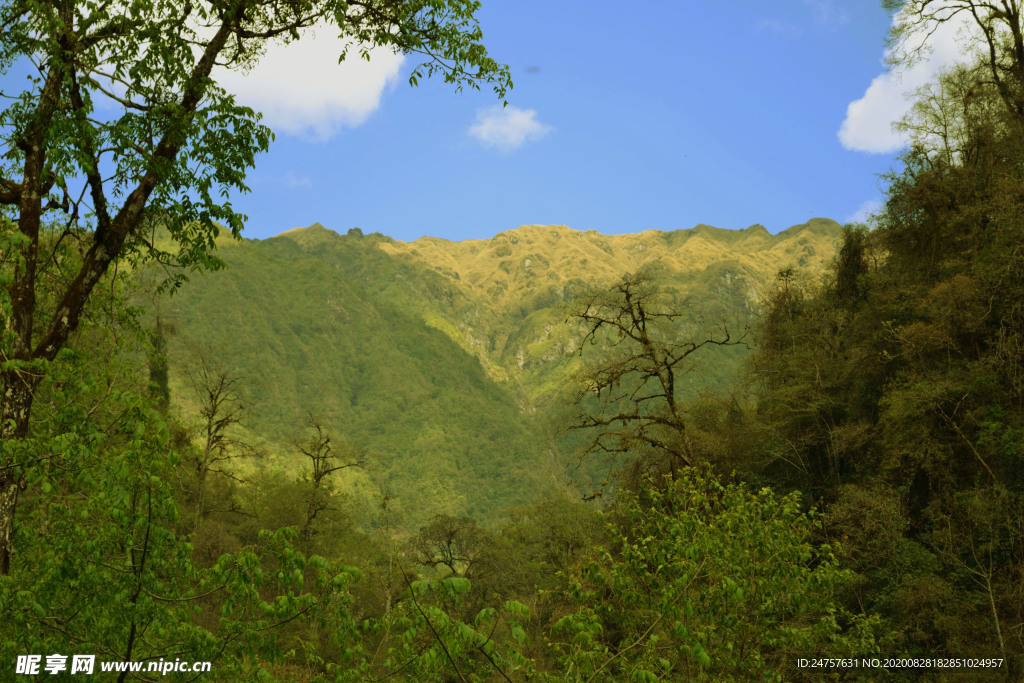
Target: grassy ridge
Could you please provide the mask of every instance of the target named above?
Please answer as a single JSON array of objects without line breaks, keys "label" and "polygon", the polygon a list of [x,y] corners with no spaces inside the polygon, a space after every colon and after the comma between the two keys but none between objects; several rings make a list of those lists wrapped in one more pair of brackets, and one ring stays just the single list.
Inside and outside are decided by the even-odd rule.
[{"label": "grassy ridge", "polygon": [[[197,411],[182,369],[199,350],[244,376],[248,437],[267,451],[259,466],[296,468],[294,442],[303,437],[310,412],[336,437],[368,451],[370,468],[348,476],[347,484],[366,505],[386,492],[402,526],[412,527],[440,512],[494,522],[506,508],[542,497],[565,495],[572,487],[566,474],[572,443],[550,439],[568,378],[578,363],[578,331],[565,324],[564,304],[576,291],[613,282],[624,273],[642,268],[653,269],[678,300],[711,318],[743,318],[757,307],[758,290],[782,267],[796,266],[815,273],[830,259],[839,226],[818,218],[774,237],[758,226],[735,232],[700,226],[694,230],[607,236],[555,226],[527,226],[484,240],[454,243],[428,237],[409,244],[353,230],[343,237],[318,225],[287,232],[269,240],[223,244],[219,251],[229,268],[192,280],[161,312],[175,330],[168,343],[174,404],[185,415]],[[743,354],[731,350],[708,358],[688,393],[730,381]]]}]

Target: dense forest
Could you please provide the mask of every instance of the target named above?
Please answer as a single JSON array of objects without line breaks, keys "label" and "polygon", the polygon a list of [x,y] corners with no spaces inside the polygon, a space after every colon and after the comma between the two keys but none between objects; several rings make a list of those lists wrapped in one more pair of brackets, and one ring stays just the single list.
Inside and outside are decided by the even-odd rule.
[{"label": "dense forest", "polygon": [[[231,382],[233,404],[243,412],[228,431],[249,456],[235,459],[236,475],[251,467],[295,477],[301,465],[295,443],[304,440],[311,416],[335,438],[366,454],[363,467],[349,471],[341,481],[364,525],[372,525],[380,495],[389,496],[392,527],[409,534],[437,514],[468,516],[489,527],[501,522],[507,509],[601,483],[611,463],[598,458],[572,459],[587,435],[565,428],[573,419],[574,378],[594,354],[579,354],[586,328],[569,313],[574,302],[590,290],[607,288],[625,272],[649,272],[672,305],[688,317],[680,322],[700,330],[727,321],[737,331],[750,325],[760,298],[779,268],[798,264],[810,278],[823,272],[833,255],[842,226],[826,219],[815,219],[772,236],[758,225],[739,232],[710,228],[609,236],[557,226],[524,226],[488,239],[453,242],[428,238],[406,244],[353,229],[343,236],[316,224],[262,240],[223,240],[216,252],[228,267],[193,280],[170,297],[134,295],[148,309],[143,325],[158,331],[166,351],[169,408],[188,429],[200,429],[204,389],[193,381],[204,364]],[[743,344],[708,347],[692,359],[694,372],[680,375],[678,394],[683,401],[735,380],[748,347]],[[165,273],[151,267],[143,278],[158,282]]]},{"label": "dense forest", "polygon": [[[212,38],[181,28],[193,5],[143,3],[113,19],[104,4],[49,3],[4,5],[0,59],[44,54],[44,78],[4,112],[0,239],[0,667],[4,679],[50,678],[62,655],[93,654],[101,662],[155,663],[156,670],[120,671],[116,680],[179,680],[404,681],[1020,680],[1024,666],[1024,30],[1019,3],[948,3],[975,12],[984,50],[922,91],[902,125],[913,141],[887,179],[886,204],[870,225],[845,225],[834,258],[821,276],[784,265],[754,311],[696,318],[663,271],[621,272],[615,282],[586,283],[558,305],[574,365],[526,397],[567,398],[561,425],[578,461],[594,463],[589,480],[556,481],[534,498],[509,488],[536,471],[495,478],[488,462],[474,482],[500,492],[500,516],[454,501],[425,520],[396,508],[386,490],[366,506],[353,484],[375,456],[359,445],[359,432],[382,427],[353,423],[349,435],[301,406],[274,407],[292,435],[289,468],[260,466],[280,437],[254,438],[244,382],[213,344],[181,366],[171,367],[175,331],[166,326],[167,292],[222,266],[215,247],[220,228],[239,236],[243,221],[212,190],[239,186],[270,132],[208,79],[215,59],[246,59],[264,38],[328,16],[360,39],[443,56],[428,69],[459,85],[491,84],[503,96],[508,74],[482,50],[469,3],[387,3],[347,15],[348,4],[218,3]],[[484,359],[449,352],[443,330],[407,320],[410,312],[371,301],[339,279],[337,318],[317,317],[292,300],[297,328],[325,335],[348,318],[366,321],[365,335],[395,335],[394,348],[339,344],[339,362],[380,353],[361,381],[385,386],[409,379],[408,357],[469,379],[463,389],[509,422],[508,431],[492,431],[492,410],[461,415],[485,440],[516,443],[502,467],[548,444],[516,416],[518,389],[495,384]],[[133,64],[124,119],[106,123],[91,119],[94,66],[104,60]],[[733,385],[692,389],[691,374],[749,347]],[[452,472],[423,471],[408,476],[433,483],[423,498],[467,495],[444,483]],[[460,447],[440,428],[421,435],[435,452]],[[109,184],[98,172],[98,158],[113,152],[119,176]],[[338,413],[357,413],[358,398],[381,393],[348,391]],[[212,662],[208,673],[158,668],[178,662]],[[928,16],[930,2],[916,0],[903,9],[909,19]],[[152,50],[110,41],[164,37]],[[451,407],[427,389],[419,399],[435,411]],[[67,188],[80,179],[92,200],[85,206]],[[389,452],[386,468],[421,467]],[[199,49],[192,71],[173,65]],[[288,267],[279,254],[267,269]]]}]

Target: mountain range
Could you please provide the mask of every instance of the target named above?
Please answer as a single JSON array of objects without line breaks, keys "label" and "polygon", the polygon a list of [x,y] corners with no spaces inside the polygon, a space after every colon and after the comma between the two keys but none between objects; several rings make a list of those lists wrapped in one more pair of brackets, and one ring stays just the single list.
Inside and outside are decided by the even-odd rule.
[{"label": "mountain range", "polygon": [[[625,274],[647,271],[680,306],[699,313],[699,318],[750,321],[781,268],[794,268],[799,277],[817,278],[833,258],[842,227],[832,220],[816,218],[773,235],[759,224],[740,231],[699,225],[692,229],[608,235],[556,225],[527,225],[484,239],[456,242],[429,237],[406,243],[353,228],[341,235],[316,223],[263,240],[223,241],[217,249],[228,268],[196,277],[162,305],[159,315],[167,324],[172,404],[187,424],[198,414],[196,396],[184,377],[200,355],[237,375],[246,410],[240,435],[264,454],[246,466],[295,472],[302,466],[295,444],[306,437],[311,416],[329,431],[337,444],[367,453],[368,465],[340,482],[355,504],[366,507],[386,494],[398,524],[411,529],[438,513],[469,515],[487,524],[497,521],[504,510],[546,497],[576,494],[571,440],[555,438],[574,371],[579,367],[581,328],[566,321],[566,305],[583,292],[611,286]],[[733,380],[744,352],[735,347],[710,356],[684,393],[723,389]]]}]

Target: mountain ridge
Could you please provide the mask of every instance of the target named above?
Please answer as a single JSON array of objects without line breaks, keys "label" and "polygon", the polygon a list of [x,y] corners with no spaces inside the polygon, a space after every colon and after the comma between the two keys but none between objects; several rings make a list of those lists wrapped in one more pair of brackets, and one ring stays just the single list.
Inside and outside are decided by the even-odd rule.
[{"label": "mountain ridge", "polygon": [[[566,230],[573,233],[600,235],[606,237],[627,237],[651,233],[662,234],[684,233],[696,231],[711,231],[717,234],[732,233],[764,234],[769,237],[779,236],[812,228],[830,230],[841,225],[832,219],[821,217],[813,217],[804,223],[794,224],[775,233],[770,232],[764,225],[756,223],[743,228],[722,228],[699,222],[691,228],[683,228],[671,230],[649,229],[633,233],[623,233],[605,234],[593,229],[582,230],[559,224],[527,223],[508,230],[500,231],[489,237],[458,240],[426,235],[410,241],[399,240],[378,232],[369,234],[380,236],[389,241],[410,245],[425,240],[455,243],[470,242],[485,242],[501,236],[537,228],[546,229]],[[308,231],[322,230],[340,237],[345,235],[316,221],[308,226],[298,226],[287,229],[266,239],[298,234]],[[361,233],[361,228],[353,228]]]},{"label": "mountain ridge", "polygon": [[[436,513],[469,514],[492,524],[508,507],[572,490],[566,468],[572,459],[572,444],[555,442],[552,432],[574,372],[581,367],[579,326],[567,320],[567,305],[580,293],[612,285],[626,273],[647,269],[679,307],[705,319],[749,320],[779,269],[795,266],[811,276],[823,271],[833,257],[841,229],[836,222],[820,218],[771,236],[761,225],[734,232],[703,225],[684,231],[654,231],[610,236],[558,226],[521,226],[486,239],[457,242],[428,237],[407,243],[353,228],[342,235],[317,223],[265,239],[218,242],[218,254],[229,267],[194,279],[172,298],[161,315],[175,332],[168,341],[172,403],[185,415],[197,411],[181,368],[196,347],[215,349],[225,366],[257,369],[250,384],[247,432],[265,447],[267,466],[297,468],[294,447],[311,412],[328,430],[372,454],[374,469],[349,475],[345,486],[367,506],[383,492],[388,495],[403,524],[415,527]],[[703,373],[689,373],[681,391],[687,396],[729,384],[745,351],[732,347],[705,355]]]},{"label": "mountain ridge", "polygon": [[[609,236],[593,230],[576,230],[563,225],[528,224],[484,238],[455,241],[433,237],[422,237],[407,243],[375,233],[365,236],[377,239],[377,248],[390,255],[418,260],[451,280],[483,296],[506,304],[550,284],[567,280],[559,274],[567,271],[589,275],[589,281],[609,280],[653,264],[680,273],[701,273],[711,262],[733,260],[753,278],[766,281],[778,271],[780,263],[817,272],[823,269],[831,258],[842,226],[827,218],[813,218],[805,223],[796,225],[773,235],[757,223],[742,230],[729,230],[701,224],[689,229],[672,231],[653,230]],[[344,236],[317,223],[305,228],[294,228],[274,236],[307,245],[327,243],[356,236],[351,232]]]}]

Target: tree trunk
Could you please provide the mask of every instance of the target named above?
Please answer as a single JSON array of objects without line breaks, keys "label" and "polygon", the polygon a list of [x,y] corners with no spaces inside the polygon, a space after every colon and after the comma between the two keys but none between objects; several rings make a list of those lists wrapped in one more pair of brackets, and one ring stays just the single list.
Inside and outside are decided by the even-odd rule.
[{"label": "tree trunk", "polygon": [[15,370],[2,372],[0,386],[0,437],[2,441],[2,455],[0,459],[0,577],[10,574],[14,522],[19,492],[23,485],[21,465],[15,462],[15,450],[13,441],[27,438],[31,405],[40,377]]},{"label": "tree trunk", "polygon": [[19,484],[13,471],[5,471],[0,477],[0,576],[7,576],[10,572],[13,526],[19,490]]}]

